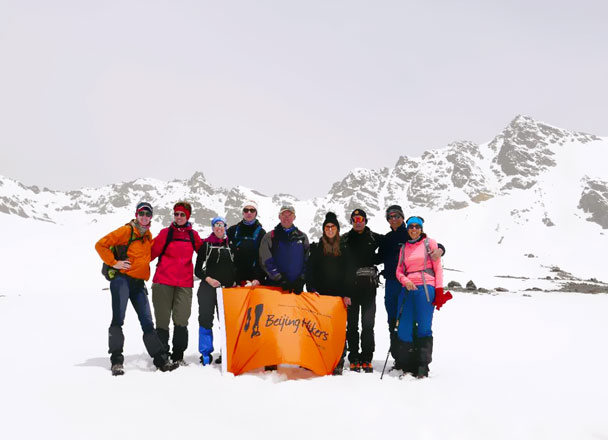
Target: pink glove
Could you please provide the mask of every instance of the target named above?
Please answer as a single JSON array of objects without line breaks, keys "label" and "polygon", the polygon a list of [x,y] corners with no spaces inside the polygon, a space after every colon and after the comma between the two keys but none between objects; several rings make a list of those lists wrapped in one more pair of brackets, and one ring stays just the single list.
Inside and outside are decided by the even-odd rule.
[{"label": "pink glove", "polygon": [[436,288],[435,291],[435,298],[432,304],[436,307],[437,310],[441,310],[439,309],[449,300],[453,298],[453,295],[448,291],[444,293],[444,289],[442,288]]}]

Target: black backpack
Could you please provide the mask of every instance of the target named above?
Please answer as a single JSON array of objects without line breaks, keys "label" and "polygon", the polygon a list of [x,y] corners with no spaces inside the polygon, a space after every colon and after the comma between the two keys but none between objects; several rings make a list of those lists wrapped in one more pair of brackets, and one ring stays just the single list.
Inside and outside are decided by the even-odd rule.
[{"label": "black backpack", "polygon": [[[162,257],[165,253],[167,248],[171,241],[174,241],[173,237],[174,229],[170,227],[168,233],[164,246],[161,252],[158,257],[156,266],[158,267],[161,261]],[[192,229],[188,229],[190,240],[190,241],[194,250],[196,251],[196,248],[194,236]],[[182,239],[175,239],[175,241],[186,241],[188,240]]]}]

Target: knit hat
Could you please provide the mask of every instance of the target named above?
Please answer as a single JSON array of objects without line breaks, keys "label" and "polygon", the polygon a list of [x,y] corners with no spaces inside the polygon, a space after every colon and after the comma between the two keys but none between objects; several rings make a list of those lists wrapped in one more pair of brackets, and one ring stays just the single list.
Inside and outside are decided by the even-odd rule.
[{"label": "knit hat", "polygon": [[327,224],[331,224],[335,225],[339,233],[340,227],[336,214],[332,212],[328,212],[325,217],[325,219],[323,223],[323,230]]},{"label": "knit hat", "polygon": [[416,216],[411,216],[413,217],[409,217],[406,222],[406,226],[408,227],[412,224],[416,224],[420,225],[421,228],[423,228],[424,219],[422,217]]},{"label": "knit hat", "polygon": [[245,207],[250,206],[256,209],[256,211],[258,210],[258,206],[256,202],[251,200],[246,200],[242,206],[242,209],[247,208]]},{"label": "knit hat", "polygon": [[279,215],[285,211],[289,211],[293,213],[295,216],[295,208],[291,205],[284,205],[280,208]]},{"label": "knit hat", "polygon": [[186,215],[186,219],[189,220],[191,213],[192,208],[190,204],[186,202],[177,202],[174,206],[173,208],[174,212],[184,212]]},{"label": "knit hat", "polygon": [[216,216],[218,217],[214,217],[211,222],[211,226],[214,227],[215,224],[219,222],[225,223],[224,224],[226,227],[227,225],[227,223],[225,218],[221,216]]},{"label": "knit hat", "polygon": [[350,218],[352,224],[352,221],[353,217],[358,216],[362,216],[364,219],[366,224],[367,222],[367,216],[364,210],[357,208],[351,214]]},{"label": "knit hat", "polygon": [[142,210],[148,210],[152,215],[153,213],[153,209],[151,204],[147,202],[139,202],[136,208],[136,214],[140,212]]},{"label": "knit hat", "polygon": [[387,221],[389,220],[389,216],[392,214],[397,214],[401,216],[401,218],[404,218],[404,214],[402,209],[401,206],[397,205],[392,205],[387,208],[386,213],[386,217]]}]

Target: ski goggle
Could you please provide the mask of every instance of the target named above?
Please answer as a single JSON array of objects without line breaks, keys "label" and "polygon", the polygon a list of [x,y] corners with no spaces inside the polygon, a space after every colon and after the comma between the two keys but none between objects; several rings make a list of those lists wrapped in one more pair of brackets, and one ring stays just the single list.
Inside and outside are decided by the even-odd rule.
[{"label": "ski goggle", "polygon": [[254,208],[243,208],[243,213],[255,213],[258,211]]},{"label": "ski goggle", "polygon": [[352,220],[353,223],[363,223],[365,222],[365,218],[364,217],[360,215],[355,215],[357,216],[353,216],[351,220]]},{"label": "ski goggle", "polygon": [[139,216],[152,217],[152,213],[148,210],[147,209],[143,209],[137,212],[137,213]]}]

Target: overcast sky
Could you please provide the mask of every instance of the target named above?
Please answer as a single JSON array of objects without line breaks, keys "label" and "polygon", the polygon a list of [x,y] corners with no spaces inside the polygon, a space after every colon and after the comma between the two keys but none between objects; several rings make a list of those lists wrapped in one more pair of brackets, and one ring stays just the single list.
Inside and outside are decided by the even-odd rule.
[{"label": "overcast sky", "polygon": [[268,194],[287,192],[303,198],[324,194],[353,167],[379,168],[394,165],[400,155],[416,155],[456,140],[489,141],[519,113],[567,129],[608,136],[608,25],[608,1],[334,1],[326,0],[286,1],[130,1],[0,0],[0,175],[52,189],[73,189],[147,177],[169,180],[187,178],[200,169],[213,185],[229,187],[240,183]]}]

